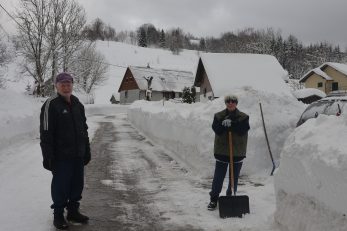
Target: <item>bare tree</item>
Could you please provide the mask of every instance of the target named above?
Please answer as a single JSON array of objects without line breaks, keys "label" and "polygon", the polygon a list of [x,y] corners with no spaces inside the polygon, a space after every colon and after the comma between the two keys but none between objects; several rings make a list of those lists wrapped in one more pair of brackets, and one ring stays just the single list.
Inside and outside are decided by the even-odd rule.
[{"label": "bare tree", "polygon": [[167,37],[166,38],[167,44],[169,48],[172,52],[173,54],[178,55],[182,49],[183,47],[183,37],[184,37],[182,29],[178,28],[174,29],[173,29],[167,33],[166,34]]},{"label": "bare tree", "polygon": [[5,85],[5,79],[3,77],[3,68],[5,68],[8,63],[10,59],[10,54],[9,56],[8,50],[5,44],[1,41],[1,37],[0,39],[0,88],[3,88]]},{"label": "bare tree", "polygon": [[3,76],[3,72],[9,62],[11,61],[12,57],[10,53],[10,51],[8,47],[4,41],[3,38],[5,37],[0,33],[0,88],[3,88],[5,84],[5,80]]},{"label": "bare tree", "polygon": [[[20,9],[17,13],[16,16],[20,24],[18,28],[19,35],[17,38],[19,46],[19,52],[25,57],[24,69],[28,74],[34,78],[37,84],[36,95],[45,95],[43,87],[48,77],[54,82],[54,78],[58,70],[68,71],[69,63],[71,58],[76,51],[78,51],[83,41],[82,34],[82,30],[86,22],[85,13],[82,7],[73,0],[20,0]],[[47,93],[53,91],[53,88],[46,88]],[[51,68],[51,74],[49,75],[49,65]]]},{"label": "bare tree", "polygon": [[105,39],[109,41],[115,40],[116,34],[116,32],[114,28],[109,25],[105,27],[104,36],[105,34]]},{"label": "bare tree", "polygon": [[20,47],[19,51],[24,57],[26,61],[23,65],[24,70],[31,76],[34,78],[37,83],[36,95],[43,95],[44,91],[43,87],[46,76],[46,72],[52,49],[50,48],[45,36],[49,22],[50,6],[45,0],[20,0],[20,11],[18,12],[16,17],[20,24],[18,32],[18,42]]},{"label": "bare tree", "polygon": [[99,18],[96,18],[92,24],[91,28],[95,34],[95,37],[99,39],[104,40],[105,38],[104,36],[105,26],[104,22]]},{"label": "bare tree", "polygon": [[108,70],[108,66],[105,62],[105,57],[101,54],[97,52],[95,48],[95,44],[88,44],[83,48],[79,51],[71,67],[71,72],[74,73],[75,79],[75,84],[77,88],[89,94],[97,86],[102,85],[106,78],[106,74]]},{"label": "bare tree", "polygon": [[58,59],[59,55],[58,53],[61,46],[61,35],[60,37],[61,32],[60,21],[62,17],[63,13],[63,7],[59,4],[58,0],[52,0],[50,3],[51,11],[49,15],[48,25],[46,34],[49,45],[51,49],[52,54],[51,63],[51,76],[52,82],[51,91],[54,92],[54,79],[58,70]]},{"label": "bare tree", "polygon": [[83,43],[83,36],[82,32],[84,27],[86,23],[86,15],[84,9],[78,4],[73,0],[64,0],[64,2],[67,2],[63,11],[64,14],[60,21],[62,29],[61,35],[62,39],[62,67],[63,71],[69,71],[69,64],[73,55],[82,47]]}]

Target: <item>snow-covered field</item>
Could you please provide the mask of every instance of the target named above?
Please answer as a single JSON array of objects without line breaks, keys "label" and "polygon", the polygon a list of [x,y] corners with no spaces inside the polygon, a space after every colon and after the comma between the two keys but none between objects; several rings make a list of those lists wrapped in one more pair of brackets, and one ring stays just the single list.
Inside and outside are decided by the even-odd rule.
[{"label": "snow-covered field", "polygon": [[[252,213],[243,219],[220,220],[217,213],[213,216],[205,214],[205,210],[201,212],[203,218],[223,230],[257,230],[274,230],[278,228],[284,231],[320,231],[331,230],[338,231],[347,230],[345,195],[347,191],[347,149],[345,140],[347,140],[347,117],[321,116],[314,120],[308,121],[298,128],[294,127],[305,106],[289,96],[283,97],[267,92],[257,91],[251,88],[240,88],[232,91],[239,96],[239,108],[249,114],[251,127],[249,135],[248,155],[241,173],[254,183],[259,182],[265,186],[259,187],[244,186],[242,191],[250,196]],[[8,90],[0,89],[0,230],[14,230],[13,227],[31,227],[27,230],[46,230],[51,213],[49,208],[50,200],[49,190],[42,185],[49,185],[50,177],[49,173],[42,169],[38,135],[38,116],[42,101],[23,94],[27,82],[17,80],[7,84]],[[211,125],[214,113],[225,108],[221,98],[211,102],[191,105],[166,102],[152,102],[139,101],[130,106],[128,117],[135,127],[156,144],[170,151],[177,159],[191,170],[189,177],[206,181],[212,174],[214,161],[212,152],[213,136]],[[168,51],[136,47],[118,43],[99,42],[98,47],[105,55],[108,62],[119,66],[110,67],[108,83],[95,90],[95,101],[97,105],[86,106],[88,115],[113,112],[108,103],[112,93],[117,91],[125,70],[122,66],[133,65],[148,65],[169,68],[179,68],[192,71],[196,68],[197,52],[185,51],[180,55],[174,56]],[[269,176],[271,165],[260,117],[259,102],[262,103],[270,143],[278,168],[274,178]],[[91,138],[98,125],[92,121],[89,121]],[[208,200],[208,190],[205,198]]]}]

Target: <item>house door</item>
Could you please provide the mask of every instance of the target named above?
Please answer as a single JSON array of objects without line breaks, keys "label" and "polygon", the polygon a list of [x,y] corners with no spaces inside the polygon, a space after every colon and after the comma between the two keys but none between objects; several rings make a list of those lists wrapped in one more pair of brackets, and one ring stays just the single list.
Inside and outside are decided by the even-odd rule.
[{"label": "house door", "polygon": [[334,91],[338,90],[338,82],[333,82],[332,85],[332,91]]}]

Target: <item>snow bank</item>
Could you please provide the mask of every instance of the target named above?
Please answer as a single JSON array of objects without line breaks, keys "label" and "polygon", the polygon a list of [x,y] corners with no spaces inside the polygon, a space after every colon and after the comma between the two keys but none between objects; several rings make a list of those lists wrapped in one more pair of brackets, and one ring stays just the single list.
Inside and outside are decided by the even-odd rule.
[{"label": "snow bank", "polygon": [[347,115],[338,117],[334,116],[321,115],[316,119],[309,120],[295,130],[285,143],[281,156],[281,164],[275,178],[276,201],[277,199],[275,218],[276,222],[282,226],[283,230],[294,231],[332,230],[336,231],[347,230],[347,200],[345,199],[347,190],[347,132]]},{"label": "snow bank", "polygon": [[36,135],[39,130],[39,116],[41,104],[37,99],[32,99],[32,97],[9,90],[0,89],[0,149],[14,143],[19,139],[24,136]]},{"label": "snow bank", "polygon": [[[211,127],[214,113],[223,110],[225,107],[223,99],[222,98],[206,103],[186,104],[176,104],[169,102],[156,102],[136,101],[129,108],[128,113],[128,117],[135,127],[143,133],[150,139],[168,149],[189,166],[194,173],[200,176],[206,177],[211,174],[211,166],[214,162],[213,151],[214,133]],[[243,88],[232,91],[239,97],[239,109],[249,114],[251,129],[249,133],[249,139],[247,157],[242,171],[246,174],[254,174],[263,171],[270,172],[272,166],[267,147],[263,129],[259,106],[259,100],[262,105],[272,152],[276,161],[278,161],[283,144],[288,135],[292,132],[299,117],[305,106],[293,97],[275,95],[258,91],[248,88]]]},{"label": "snow bank", "polygon": [[124,105],[110,104],[87,104],[89,105],[84,105],[87,118],[88,117],[94,115],[102,115],[106,114],[110,115],[114,114],[115,115],[119,113],[126,113],[127,111],[128,106]]},{"label": "snow bank", "polygon": [[326,97],[326,94],[322,91],[318,89],[312,88],[303,88],[305,89],[300,89],[292,92],[294,96],[298,99],[300,99],[315,95],[320,97],[322,98]]}]

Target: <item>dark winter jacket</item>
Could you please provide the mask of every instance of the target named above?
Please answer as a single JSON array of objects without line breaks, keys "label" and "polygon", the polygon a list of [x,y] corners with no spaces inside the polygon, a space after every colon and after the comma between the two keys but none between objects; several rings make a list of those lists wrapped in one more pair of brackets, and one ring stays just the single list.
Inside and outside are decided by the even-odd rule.
[{"label": "dark winter jacket", "polygon": [[51,170],[54,165],[54,161],[61,160],[66,160],[78,158],[84,159],[83,160],[86,165],[91,159],[90,147],[85,114],[84,107],[77,97],[71,95],[71,105],[60,95],[58,94],[46,100],[41,109],[40,120],[40,136],[41,142],[40,142],[43,158],[43,164],[46,169]]},{"label": "dark winter jacket", "polygon": [[[248,130],[250,129],[249,122],[249,116],[242,112],[237,109],[231,113],[226,109],[215,114],[212,126],[213,131],[215,132],[214,151],[215,156],[217,160],[228,162],[229,160],[229,142],[228,133],[229,129],[232,133],[233,153],[235,160],[243,159],[246,155],[248,136]],[[221,124],[224,119],[231,119],[232,123],[230,128],[226,128],[226,127]]]}]

